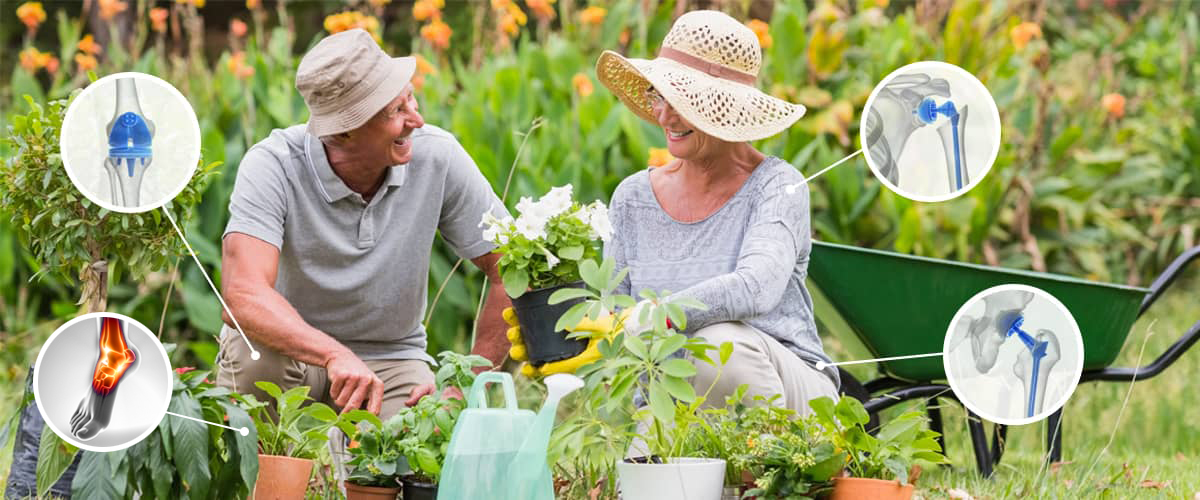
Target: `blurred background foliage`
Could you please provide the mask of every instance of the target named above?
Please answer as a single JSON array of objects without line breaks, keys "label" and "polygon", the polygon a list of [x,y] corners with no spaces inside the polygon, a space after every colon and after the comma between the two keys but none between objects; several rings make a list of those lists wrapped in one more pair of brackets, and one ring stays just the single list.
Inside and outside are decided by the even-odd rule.
[{"label": "blurred background foliage", "polygon": [[[817,239],[943,258],[1059,273],[1101,281],[1144,285],[1179,252],[1195,244],[1200,200],[1200,139],[1192,132],[1200,115],[1197,11],[1187,2],[1048,1],[726,0],[361,0],[341,1],[89,0],[82,2],[4,2],[0,23],[0,111],[6,127],[31,111],[24,95],[43,105],[85,85],[88,72],[146,71],[174,83],[195,107],[202,130],[202,164],[218,164],[185,228],[200,259],[220,283],[220,240],[237,166],[247,148],[277,128],[305,121],[307,112],[292,83],[299,57],[323,35],[352,27],[366,27],[394,55],[419,54],[418,95],[426,120],[454,132],[499,193],[512,165],[517,167],[506,203],[571,182],[581,200],[607,199],[620,179],[666,157],[661,130],[636,118],[596,81],[592,64],[603,48],[651,58],[674,18],[686,10],[716,7],[744,21],[758,33],[766,54],[760,85],[774,95],[809,106],[808,114],[795,127],[758,145],[809,175],[859,149],[858,122],[873,85],[899,66],[921,60],[942,60],[962,66],[988,86],[998,104],[1004,129],[996,165],[976,188],[955,200],[931,204],[912,202],[881,187],[860,156],[813,181],[813,228]],[[43,269],[3,213],[0,222],[0,383],[19,384],[41,341],[58,323],[77,314],[80,286],[69,271]],[[109,283],[108,309],[162,328],[163,341],[178,343],[175,365],[211,366],[221,307],[189,258],[134,281],[128,274]],[[430,350],[466,349],[483,276],[469,265],[456,267],[453,254],[439,244],[431,267],[430,296],[439,298],[429,319]],[[14,157],[17,141],[1,141],[0,157]],[[516,153],[526,134],[531,134],[520,159]],[[14,393],[0,407],[12,408]]]}]

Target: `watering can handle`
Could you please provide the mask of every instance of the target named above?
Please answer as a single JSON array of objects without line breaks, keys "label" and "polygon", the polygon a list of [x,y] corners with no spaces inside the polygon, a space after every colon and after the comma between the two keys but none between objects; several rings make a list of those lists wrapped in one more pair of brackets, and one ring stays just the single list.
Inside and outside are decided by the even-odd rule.
[{"label": "watering can handle", "polygon": [[468,397],[468,408],[488,408],[487,402],[486,387],[492,383],[500,383],[504,392],[506,407],[511,410],[515,410],[519,409],[516,399],[512,377],[509,373],[489,371],[479,374],[472,385]]}]

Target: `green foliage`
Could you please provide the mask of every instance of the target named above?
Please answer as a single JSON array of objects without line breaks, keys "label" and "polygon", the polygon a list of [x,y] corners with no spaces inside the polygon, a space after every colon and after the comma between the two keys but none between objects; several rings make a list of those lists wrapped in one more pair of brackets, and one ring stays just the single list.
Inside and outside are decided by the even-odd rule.
[{"label": "green foliage", "polygon": [[300,386],[284,391],[271,382],[259,381],[254,384],[274,399],[274,404],[270,405],[266,402],[259,402],[251,395],[244,396],[247,401],[246,406],[258,432],[260,454],[315,460],[322,457],[326,451],[327,431],[336,425],[349,435],[353,435],[355,431],[353,423],[372,414],[363,410],[353,410],[340,416],[330,406],[317,402],[313,402],[309,396],[309,386]]},{"label": "green foliage", "polygon": [[865,430],[870,415],[856,398],[842,397],[836,404],[828,396],[809,401],[818,423],[822,426],[836,448],[847,452],[846,468],[852,477],[892,480],[907,483],[911,467],[918,464],[931,465],[947,463],[936,438],[938,433],[924,428],[925,417],[921,412],[911,411],[889,419],[874,437]]},{"label": "green foliage", "polygon": [[[65,173],[59,149],[59,133],[68,101],[56,100],[42,105],[27,96],[28,114],[13,116],[5,141],[16,153],[0,164],[0,200],[11,219],[13,228],[42,271],[69,280],[87,275],[89,266],[100,261],[108,261],[108,271],[118,277],[125,271],[135,279],[142,279],[148,272],[168,268],[172,260],[186,253],[185,248],[169,223],[158,210],[137,214],[112,213],[95,205],[80,194]],[[179,196],[165,207],[181,225],[191,219],[204,187],[213,178],[215,163],[200,168]]]},{"label": "green foliage", "polygon": [[399,468],[400,460],[403,456],[401,449],[398,445],[400,430],[398,418],[391,418],[385,423],[372,415],[365,419],[366,426],[358,429],[354,436],[357,446],[347,449],[351,458],[346,463],[349,473],[348,480],[356,484],[383,487],[399,487]]},{"label": "green foliage", "polygon": [[244,401],[241,396],[206,380],[210,372],[194,370],[174,375],[174,387],[169,410],[175,413],[211,422],[222,422],[234,428],[247,428],[250,434],[243,436],[238,432],[185,419],[166,415],[156,430],[132,447],[113,452],[84,452],[72,485],[72,495],[77,498],[150,498],[211,499],[244,498],[252,491],[258,474],[257,445],[258,435],[250,417],[241,405]]}]

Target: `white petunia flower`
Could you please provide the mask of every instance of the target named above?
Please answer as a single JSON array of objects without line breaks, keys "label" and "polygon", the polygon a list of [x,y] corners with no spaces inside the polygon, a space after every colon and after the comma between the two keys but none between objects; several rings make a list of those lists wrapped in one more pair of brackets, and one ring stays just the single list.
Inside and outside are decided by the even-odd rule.
[{"label": "white petunia flower", "polygon": [[488,241],[495,242],[501,245],[507,244],[509,240],[508,234],[513,221],[511,216],[505,215],[503,219],[495,217],[491,212],[485,212],[480,223],[480,227],[484,227],[483,234],[483,238]]},{"label": "white petunia flower", "polygon": [[563,213],[571,208],[572,204],[572,196],[573,186],[570,184],[553,188],[537,202],[546,210],[549,218]]},{"label": "white petunia flower", "polygon": [[545,254],[547,258],[547,261],[549,269],[553,269],[561,260],[555,256],[552,252],[547,251]]},{"label": "white petunia flower", "polygon": [[533,240],[546,237],[545,227],[547,219],[542,217],[532,216],[528,214],[523,214],[516,219],[515,223],[516,231],[528,239]]},{"label": "white petunia flower", "polygon": [[611,238],[613,230],[606,206],[602,203],[597,201],[590,205],[588,222],[595,234],[603,241],[607,242]]},{"label": "white petunia flower", "polygon": [[532,198],[528,197],[521,197],[519,201],[516,206],[516,209],[519,215],[523,215],[530,212],[534,211],[536,206]]}]

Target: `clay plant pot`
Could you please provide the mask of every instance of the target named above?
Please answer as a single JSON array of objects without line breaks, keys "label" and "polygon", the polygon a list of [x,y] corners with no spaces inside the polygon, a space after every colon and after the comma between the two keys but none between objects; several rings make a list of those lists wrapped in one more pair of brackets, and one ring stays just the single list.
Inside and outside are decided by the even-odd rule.
[{"label": "clay plant pot", "polygon": [[830,500],[854,500],[867,498],[881,500],[910,500],[914,490],[913,484],[900,484],[898,481],[847,477],[834,478],[834,485]]},{"label": "clay plant pot", "polygon": [[621,498],[627,500],[722,500],[726,462],[720,459],[694,458],[668,458],[665,463],[646,463],[643,457],[643,463],[638,463],[638,459],[629,459],[617,463],[617,473]]},{"label": "clay plant pot", "polygon": [[437,500],[437,485],[433,483],[425,482],[409,476],[401,477],[402,487],[402,500]]},{"label": "clay plant pot", "polygon": [[313,461],[308,459],[300,459],[290,457],[258,454],[259,464],[258,478],[251,498],[258,500],[304,500],[306,491],[313,467]]},{"label": "clay plant pot", "polygon": [[385,487],[361,485],[348,481],[344,481],[347,500],[395,500],[402,488],[398,486],[394,487]]},{"label": "clay plant pot", "polygon": [[550,362],[559,361],[573,357],[583,352],[587,346],[587,339],[567,339],[568,332],[564,330],[555,330],[554,328],[561,315],[583,299],[579,298],[552,305],[546,302],[553,293],[564,288],[585,288],[585,284],[581,281],[573,283],[529,291],[519,297],[512,299],[513,308],[521,327],[521,334],[526,350],[528,362],[535,366]]}]

